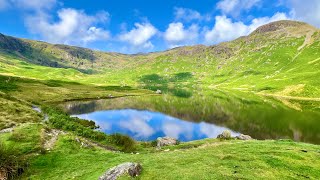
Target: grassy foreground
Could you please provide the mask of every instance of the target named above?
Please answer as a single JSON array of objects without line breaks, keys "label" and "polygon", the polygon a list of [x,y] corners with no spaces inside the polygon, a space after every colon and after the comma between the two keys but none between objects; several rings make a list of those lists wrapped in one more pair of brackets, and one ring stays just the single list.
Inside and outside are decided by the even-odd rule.
[{"label": "grassy foreground", "polygon": [[[109,168],[124,162],[140,162],[143,167],[143,173],[136,179],[306,179],[320,179],[320,147],[316,145],[297,143],[287,140],[246,141],[232,140],[221,141],[216,139],[207,139],[185,143],[172,147],[165,148],[161,150],[157,150],[153,147],[140,147],[134,154],[108,151],[98,147],[81,147],[81,144],[74,140],[76,136],[71,133],[60,135],[56,144],[52,150],[42,154],[37,152],[41,145],[39,140],[41,135],[41,125],[31,124],[24,126],[16,131],[24,134],[23,138],[18,140],[15,133],[10,134],[0,135],[1,139],[6,141],[6,144],[18,148],[20,152],[29,152],[32,157],[29,161],[29,167],[23,175],[22,179],[96,179],[101,175]],[[125,176],[120,179],[129,179]]]}]

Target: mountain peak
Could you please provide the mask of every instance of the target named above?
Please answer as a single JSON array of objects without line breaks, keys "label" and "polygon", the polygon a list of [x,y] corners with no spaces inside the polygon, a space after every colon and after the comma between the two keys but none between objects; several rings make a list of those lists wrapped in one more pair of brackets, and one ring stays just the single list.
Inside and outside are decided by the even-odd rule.
[{"label": "mountain peak", "polygon": [[289,28],[299,28],[301,27],[306,28],[306,27],[310,28],[315,29],[314,27],[306,23],[297,21],[287,20],[280,20],[282,21],[277,21],[269,23],[270,24],[263,25],[257,28],[252,34],[260,34],[270,32],[274,32],[279,30],[283,30]]}]

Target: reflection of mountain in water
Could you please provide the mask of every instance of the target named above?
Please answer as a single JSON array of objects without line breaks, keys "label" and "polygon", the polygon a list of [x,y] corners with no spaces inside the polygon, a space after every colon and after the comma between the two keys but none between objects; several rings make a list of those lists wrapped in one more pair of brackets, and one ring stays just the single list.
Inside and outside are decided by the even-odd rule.
[{"label": "reflection of mountain in water", "polygon": [[130,97],[102,100],[98,100],[86,102],[69,102],[62,105],[67,112],[71,114],[83,114],[98,111],[114,109],[134,109],[147,110],[164,113],[177,118],[193,122],[205,122],[226,127],[241,133],[248,134],[258,139],[273,139],[288,138],[299,141],[315,143],[320,144],[320,111],[306,111],[303,109],[317,109],[311,107],[319,106],[319,102],[294,102],[300,104],[301,110],[295,110],[285,105],[280,101],[247,93],[240,94],[230,93],[213,92],[210,94],[194,94],[189,98],[181,98],[169,95],[155,96]]}]

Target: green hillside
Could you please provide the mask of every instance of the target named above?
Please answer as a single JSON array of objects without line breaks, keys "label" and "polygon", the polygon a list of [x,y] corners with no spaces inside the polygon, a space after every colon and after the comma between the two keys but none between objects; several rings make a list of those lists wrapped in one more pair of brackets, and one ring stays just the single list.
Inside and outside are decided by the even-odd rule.
[{"label": "green hillside", "polygon": [[[261,27],[248,36],[239,38],[233,41],[219,44],[214,46],[196,46],[176,48],[163,52],[135,55],[126,55],[114,53],[107,53],[76,47],[61,45],[54,45],[42,42],[21,39],[0,35],[0,42],[0,73],[3,74],[41,79],[66,79],[88,84],[105,85],[118,85],[143,86],[150,89],[161,89],[165,90],[172,84],[189,88],[196,86],[202,89],[226,88],[244,91],[251,91],[269,94],[269,93],[281,95],[303,97],[319,97],[320,92],[319,67],[320,62],[319,58],[320,38],[319,30],[302,22],[286,21],[279,21]],[[61,67],[59,68],[48,68],[46,67]]]}]

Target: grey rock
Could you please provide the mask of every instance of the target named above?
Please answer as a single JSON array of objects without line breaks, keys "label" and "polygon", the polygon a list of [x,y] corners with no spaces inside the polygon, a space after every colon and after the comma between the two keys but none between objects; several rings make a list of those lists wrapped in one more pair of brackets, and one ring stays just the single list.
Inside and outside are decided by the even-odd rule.
[{"label": "grey rock", "polygon": [[80,138],[76,137],[75,140],[77,142],[82,145],[80,146],[82,147],[87,148],[91,148],[94,147],[90,144],[91,143],[86,140],[81,140]]},{"label": "grey rock", "polygon": [[122,175],[127,174],[132,177],[135,177],[141,174],[142,168],[142,167],[139,163],[127,162],[122,164],[121,164],[110,169],[103,175],[100,178],[99,176],[99,180],[115,180]]},{"label": "grey rock", "polygon": [[158,89],[156,92],[156,94],[162,94],[162,91]]},{"label": "grey rock", "polygon": [[13,127],[0,130],[0,133],[8,133],[13,132],[13,131],[15,127],[16,126]]},{"label": "grey rock", "polygon": [[243,140],[252,140],[253,138],[252,137],[248,135],[241,134],[238,136],[236,136],[236,139]]},{"label": "grey rock", "polygon": [[168,137],[160,137],[158,138],[157,139],[157,147],[160,148],[164,146],[175,145],[179,144],[178,143],[178,140],[174,138]]},{"label": "grey rock", "polygon": [[217,138],[222,139],[231,139],[231,132],[227,130],[224,130],[222,133],[217,136]]}]

